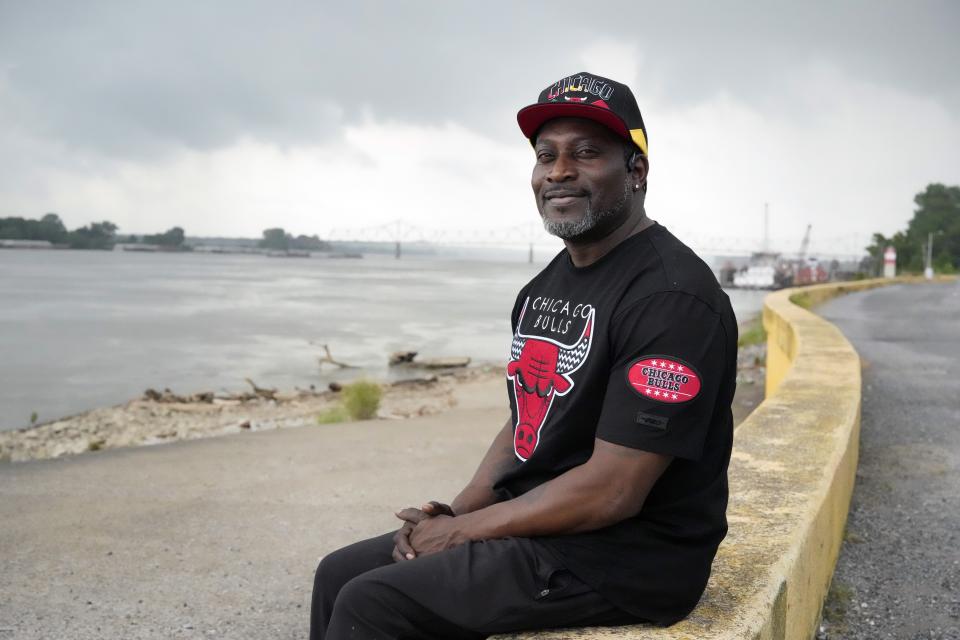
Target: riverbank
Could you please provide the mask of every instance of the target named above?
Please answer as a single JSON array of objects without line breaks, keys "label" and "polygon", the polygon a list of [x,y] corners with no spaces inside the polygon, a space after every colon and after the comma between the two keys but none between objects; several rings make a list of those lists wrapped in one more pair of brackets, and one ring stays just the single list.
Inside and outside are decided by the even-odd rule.
[{"label": "riverbank", "polygon": [[[120,405],[96,409],[41,425],[0,433],[0,461],[22,461],[54,458],[123,447],[143,446],[239,433],[316,425],[318,416],[339,404],[337,391],[317,390],[278,391],[270,398],[250,394],[246,399],[198,395],[193,401],[171,402],[160,396],[149,394]],[[503,393],[503,389],[488,383],[503,376],[503,367],[484,366],[458,370],[444,374],[383,385],[383,396],[376,420],[394,420],[438,414],[471,402],[472,397],[479,394]],[[733,408],[735,423],[739,424],[763,399],[765,344],[741,346],[738,361],[738,386]]]},{"label": "riverbank", "polygon": [[[291,391],[278,391],[270,398],[252,393],[244,397],[197,394],[187,401],[168,401],[170,394],[145,393],[143,397],[115,406],[96,409],[40,425],[17,430],[0,432],[0,461],[19,461],[45,459],[122,447],[141,446],[239,433],[316,425],[318,416],[339,405],[339,394],[331,390],[296,389]],[[383,397],[376,419],[393,420],[437,414],[459,405],[474,388],[502,375],[502,367],[474,367],[440,375],[435,375],[383,385]]]}]

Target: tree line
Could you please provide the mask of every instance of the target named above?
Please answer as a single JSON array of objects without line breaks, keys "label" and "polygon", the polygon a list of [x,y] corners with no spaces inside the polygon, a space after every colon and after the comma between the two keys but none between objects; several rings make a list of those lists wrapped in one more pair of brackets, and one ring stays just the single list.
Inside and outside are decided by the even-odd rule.
[{"label": "tree line", "polygon": [[258,243],[260,248],[272,251],[288,251],[292,250],[309,251],[328,251],[331,247],[329,243],[320,239],[317,235],[307,236],[302,234],[295,237],[281,228],[271,228],[263,231],[262,238]]},{"label": "tree line", "polygon": [[48,213],[38,220],[16,217],[0,218],[0,239],[44,241],[57,245],[80,249],[108,249],[113,247],[118,226],[108,221],[90,224],[69,232],[56,213]]},{"label": "tree line", "polygon": [[935,271],[942,273],[955,273],[960,270],[960,187],[934,183],[915,196],[914,201],[917,206],[906,230],[897,232],[888,238],[878,232],[873,235],[872,243],[867,249],[878,271],[882,266],[884,249],[890,245],[896,250],[898,271],[920,273],[926,265],[928,243],[932,239],[932,265]]},{"label": "tree line", "polygon": [[110,221],[97,222],[69,231],[56,213],[48,213],[38,220],[15,217],[0,218],[0,239],[19,240],[46,241],[59,246],[66,246],[73,249],[93,249],[110,250],[119,242],[149,244],[173,248],[184,248],[185,233],[181,227],[174,227],[163,233],[138,237],[133,235],[121,236],[117,234],[118,226]]},{"label": "tree line", "polygon": [[[19,217],[0,218],[0,239],[19,240],[47,241],[54,245],[65,246],[74,249],[112,249],[116,243],[144,244],[182,250],[192,249],[185,242],[185,231],[180,227],[174,227],[162,233],[138,236],[134,235],[117,235],[118,225],[108,221],[94,223],[68,231],[57,213],[48,213],[38,220]],[[328,251],[332,246],[315,235],[311,236],[303,235],[294,236],[281,228],[271,228],[263,231],[262,238],[258,243],[260,248],[276,251]]]}]

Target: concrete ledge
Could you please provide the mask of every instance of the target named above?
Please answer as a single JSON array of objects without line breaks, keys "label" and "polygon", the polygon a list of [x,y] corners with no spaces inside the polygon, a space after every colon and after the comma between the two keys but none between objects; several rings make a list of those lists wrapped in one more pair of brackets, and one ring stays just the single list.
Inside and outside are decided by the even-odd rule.
[{"label": "concrete ledge", "polygon": [[730,468],[729,534],[719,550],[708,587],[699,605],[688,618],[666,629],[644,625],[613,628],[594,628],[496,636],[501,639],[558,640],[565,638],[614,638],[642,640],[717,639],[774,640],[812,638],[840,548],[857,466],[861,392],[859,355],[835,326],[792,302],[791,296],[807,307],[838,295],[907,280],[877,279],[777,291],[766,297],[762,320],[768,333],[767,399],[737,428]]}]

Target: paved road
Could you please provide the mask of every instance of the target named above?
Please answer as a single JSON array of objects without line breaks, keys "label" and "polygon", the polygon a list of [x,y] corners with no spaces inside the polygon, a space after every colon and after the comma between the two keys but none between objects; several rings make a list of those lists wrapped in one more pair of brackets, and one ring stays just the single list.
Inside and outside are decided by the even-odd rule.
[{"label": "paved road", "polygon": [[860,460],[846,536],[825,611],[825,624],[820,636],[832,639],[960,639],[960,283],[893,286],[838,298],[817,310],[841,329],[863,358],[863,398]]},{"label": "paved road", "polygon": [[441,415],[407,420],[328,425],[247,434],[82,455],[67,459],[0,465],[0,640],[224,638],[306,638],[313,571],[321,555],[352,541],[396,528],[393,511],[428,499],[450,499],[466,481],[509,412],[502,380],[458,388],[459,408]]}]

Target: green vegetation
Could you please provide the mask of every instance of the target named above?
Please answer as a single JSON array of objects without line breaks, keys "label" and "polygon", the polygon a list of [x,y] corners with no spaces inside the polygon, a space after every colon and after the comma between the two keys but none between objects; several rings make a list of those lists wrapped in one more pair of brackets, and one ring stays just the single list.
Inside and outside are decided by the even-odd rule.
[{"label": "green vegetation", "polygon": [[860,544],[866,541],[864,537],[855,532],[846,529],[843,538],[845,543]]},{"label": "green vegetation", "polygon": [[933,183],[913,198],[917,208],[905,231],[899,231],[888,238],[879,233],[874,234],[872,243],[867,249],[876,267],[875,272],[879,273],[882,266],[883,252],[888,245],[896,249],[898,271],[918,273],[924,271],[928,240],[933,233],[932,265],[935,271],[942,273],[956,273],[960,268],[960,187]]},{"label": "green vegetation", "polygon": [[361,379],[343,387],[340,393],[341,405],[331,408],[317,416],[318,424],[327,424],[341,422],[348,420],[368,420],[374,418],[379,408],[382,396],[382,388],[377,382]]},{"label": "green vegetation", "polygon": [[767,334],[762,323],[762,319],[758,317],[745,327],[738,339],[738,346],[742,347],[765,343],[767,339]]},{"label": "green vegetation", "polygon": [[118,227],[114,224],[108,221],[104,221],[99,223],[93,223],[87,226],[82,227],[72,232],[68,236],[68,243],[71,249],[88,249],[111,250],[116,241],[115,234]]},{"label": "green vegetation", "polygon": [[0,239],[47,241],[56,245],[65,245],[75,249],[111,249],[116,241],[115,236],[118,226],[108,221],[91,224],[68,232],[56,213],[48,213],[39,220],[26,219],[18,217],[0,218]]},{"label": "green vegetation", "polygon": [[283,228],[271,228],[263,231],[263,239],[259,242],[259,246],[265,249],[277,251],[286,251],[290,248],[289,243],[289,237],[285,232]]},{"label": "green vegetation", "polygon": [[806,292],[803,292],[792,295],[789,300],[794,304],[805,309],[810,309],[813,305],[813,300],[811,296]]},{"label": "green vegetation", "polygon": [[39,220],[24,219],[20,217],[0,218],[0,239],[47,241],[56,244],[67,243],[68,233],[57,213],[48,213]]},{"label": "green vegetation", "polygon": [[35,424],[36,423],[38,419],[38,415],[36,411],[35,411],[31,413],[30,420],[31,425]]},{"label": "green vegetation", "polygon": [[375,382],[361,379],[343,388],[342,392],[343,404],[350,417],[356,420],[365,420],[373,418],[379,408],[382,395],[382,388]]},{"label": "green vegetation", "polygon": [[317,424],[330,424],[343,422],[348,420],[349,417],[346,411],[343,407],[338,405],[327,410],[321,413],[317,416]]},{"label": "green vegetation", "polygon": [[[117,235],[118,226],[106,220],[68,231],[57,213],[47,213],[39,220],[16,217],[0,218],[0,239],[9,240],[45,241],[55,245],[77,249],[93,249],[110,250],[118,243],[156,245],[165,249],[189,251],[193,248],[184,244],[186,238],[184,228],[174,227],[162,233],[142,235]],[[295,237],[281,228],[271,228],[263,231],[263,239],[259,241],[259,247],[272,251],[329,251],[332,245],[316,236],[299,235]]]},{"label": "green vegetation", "polygon": [[67,246],[72,249],[88,249],[111,250],[117,242],[141,243],[173,248],[184,249],[185,231],[179,227],[174,227],[163,233],[143,236],[139,239],[135,236],[117,236],[118,226],[111,222],[101,221],[68,232],[57,213],[48,213],[39,220],[35,220],[18,217],[0,218],[0,239],[42,241],[47,241],[54,245]]},{"label": "green vegetation", "polygon": [[329,243],[319,239],[318,235],[308,236],[302,234],[295,237],[291,234],[287,233],[283,228],[271,228],[263,231],[263,239],[259,241],[259,247],[265,249],[273,251],[286,251],[290,250],[311,251],[325,251],[330,249]]},{"label": "green vegetation", "polygon": [[185,238],[184,230],[180,227],[174,227],[161,234],[147,235],[142,237],[142,242],[146,244],[151,244],[166,247],[181,247]]},{"label": "green vegetation", "polygon": [[823,607],[823,618],[829,625],[831,631],[843,635],[847,630],[847,626],[845,621],[845,617],[854,595],[853,590],[848,585],[833,579]]}]

